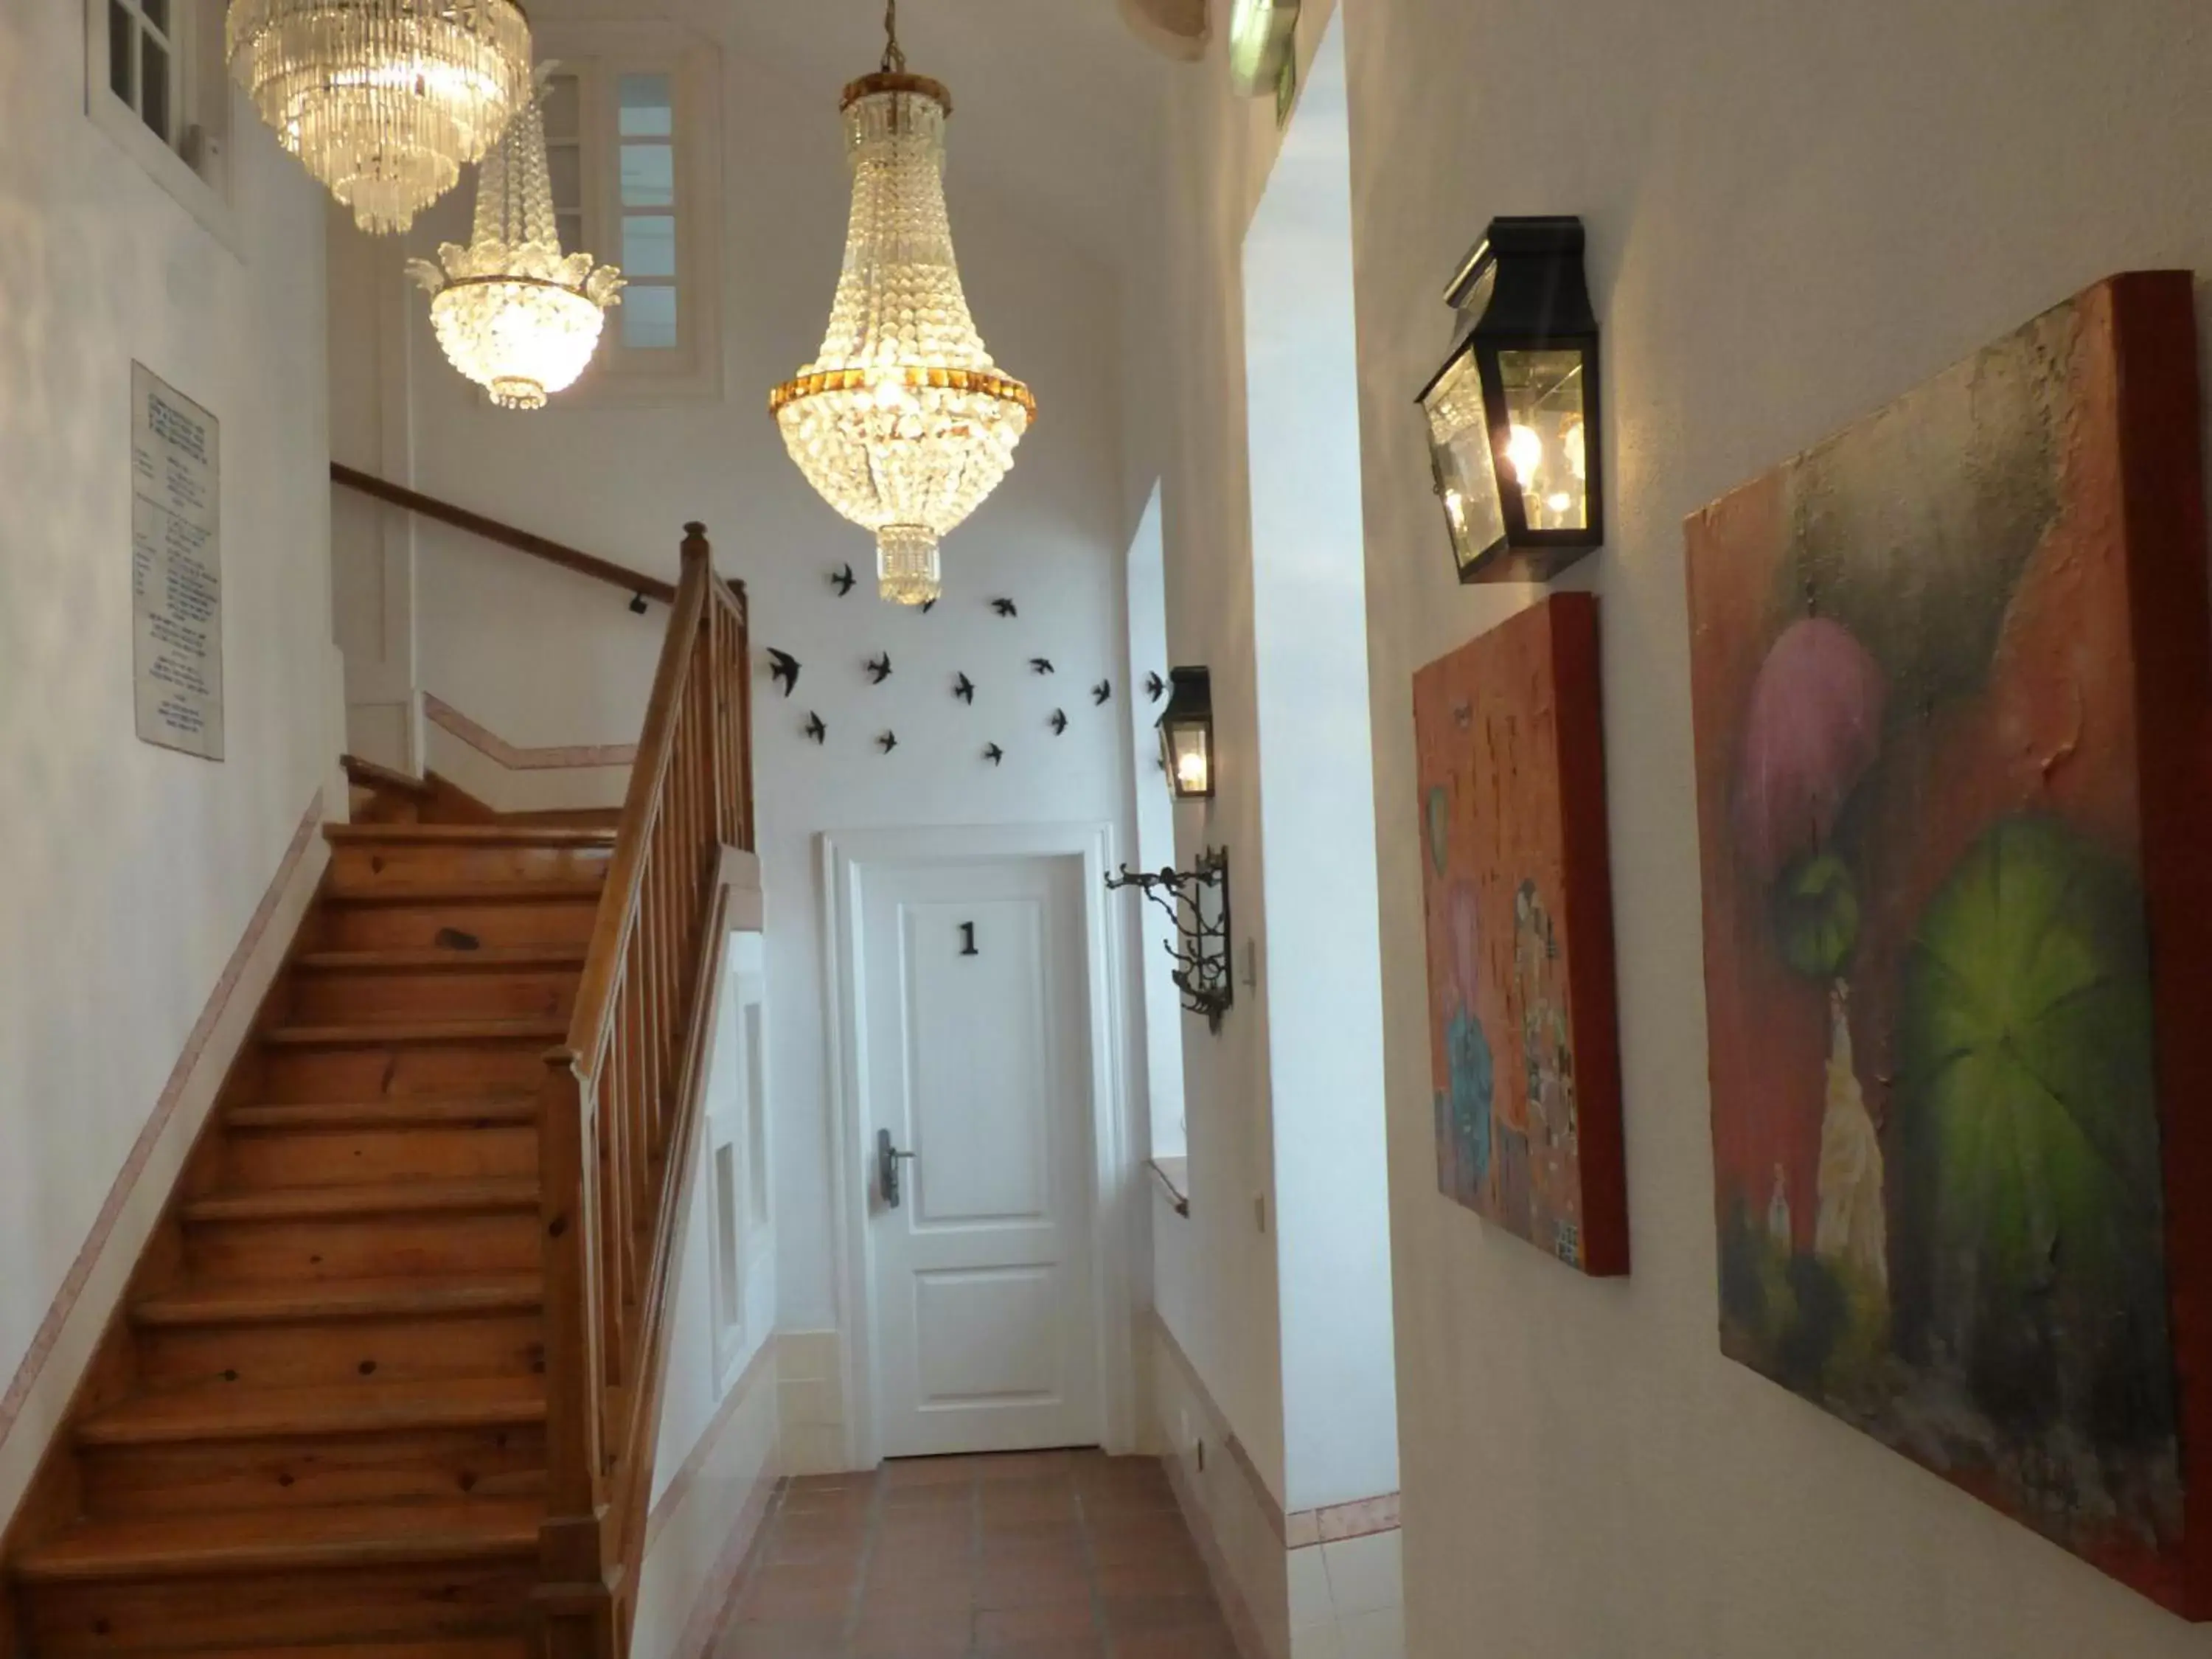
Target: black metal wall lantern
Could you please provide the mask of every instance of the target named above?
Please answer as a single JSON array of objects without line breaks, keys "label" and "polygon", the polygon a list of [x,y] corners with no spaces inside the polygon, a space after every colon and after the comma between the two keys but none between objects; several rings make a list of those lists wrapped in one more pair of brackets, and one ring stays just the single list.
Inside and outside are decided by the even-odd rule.
[{"label": "black metal wall lantern", "polygon": [[1444,507],[1462,582],[1547,580],[1603,543],[1603,481],[1599,335],[1583,270],[1584,231],[1577,217],[1496,218],[1455,277],[1445,300],[1474,325],[1419,398],[1427,417],[1436,487]]},{"label": "black metal wall lantern", "polygon": [[1162,757],[1175,799],[1211,799],[1214,793],[1213,731],[1208,669],[1180,667],[1171,670],[1172,695],[1157,725],[1161,738]]},{"label": "black metal wall lantern", "polygon": [[1119,875],[1105,878],[1109,891],[1135,886],[1170,914],[1177,937],[1164,945],[1176,966],[1170,976],[1182,995],[1184,1009],[1207,1018],[1210,1030],[1217,1036],[1233,1000],[1228,852],[1207,848],[1188,872],[1167,867],[1156,874],[1133,872],[1125,864]]}]

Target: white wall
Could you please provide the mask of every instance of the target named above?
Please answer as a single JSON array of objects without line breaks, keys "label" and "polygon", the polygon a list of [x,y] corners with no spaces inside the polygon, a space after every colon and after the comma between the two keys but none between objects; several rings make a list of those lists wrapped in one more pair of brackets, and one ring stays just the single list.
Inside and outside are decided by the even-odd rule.
[{"label": "white wall", "polygon": [[[0,829],[0,1377],[15,1374],[309,804],[338,751],[337,665],[330,641],[322,212],[319,191],[239,106],[232,118],[237,248],[218,240],[86,116],[83,11],[73,0],[47,0],[0,13],[0,762],[9,800]],[[136,358],[220,419],[227,759],[212,764],[140,744],[133,734],[129,388]]]},{"label": "white wall", "polygon": [[[1115,823],[1119,848],[1129,847],[1121,558],[1136,519],[1121,503],[1116,295],[1110,273],[963,181],[961,118],[951,123],[950,206],[969,301],[995,357],[1034,388],[1042,409],[1006,484],[945,544],[946,597],[927,617],[884,605],[872,596],[872,543],[817,499],[787,459],[765,397],[818,349],[841,260],[850,195],[836,107],[839,84],[793,81],[751,49],[742,16],[722,20],[726,397],[651,405],[578,398],[531,416],[491,410],[443,365],[417,304],[409,313],[416,488],[672,578],[684,520],[708,523],[720,570],[749,584],[756,647],[787,649],[804,665],[797,696],[782,699],[761,665],[756,684],[757,798],[770,929],[771,1039],[778,1058],[781,1314],[791,1328],[835,1323],[819,909],[812,838],[827,829],[1083,820]],[[635,742],[666,612],[632,617],[612,591],[441,532],[424,532],[417,575],[421,684],[510,742],[524,746]],[[416,228],[421,252],[464,223],[464,200]],[[872,688],[861,665],[881,649],[892,654],[894,678]],[[840,600],[826,577],[849,560],[862,585]],[[979,685],[972,709],[951,696],[957,671]],[[800,734],[810,709],[829,725],[826,747]],[[1088,688],[1112,679],[1115,702],[1095,708]],[[1012,597],[1021,614],[1001,621],[987,601]],[[1058,706],[1072,726],[1056,738],[1045,724]],[[1008,751],[996,769],[981,757],[992,740]],[[1050,658],[1057,674],[1032,675],[1030,657]],[[889,757],[874,746],[885,729],[900,738]]]},{"label": "white wall", "polygon": [[1370,729],[1345,61],[1340,26],[1325,34],[1244,245],[1245,340],[1259,757],[1266,851],[1265,931],[1281,1314],[1286,1510],[1322,1507],[1398,1490]]},{"label": "white wall", "polygon": [[777,1322],[775,1229],[740,1232],[742,1338],[734,1349],[718,1353],[713,1255],[716,1199],[711,1166],[714,1119],[739,1124],[746,1115],[749,1066],[740,1017],[744,977],[757,974],[763,945],[759,933],[744,933],[732,935],[725,948],[725,981],[717,1005],[703,1109],[709,1122],[701,1139],[675,1282],[674,1307],[652,1494],[657,1503],[714,1422],[736,1380],[772,1339]]},{"label": "white wall", "polygon": [[[1409,1652],[1440,1658],[1480,1648],[1545,1659],[1631,1652],[1700,1659],[1924,1653],[2043,1659],[2093,1652],[2160,1659],[2212,1654],[2212,1640],[1719,1354],[1680,521],[1686,514],[2114,269],[2212,263],[2212,216],[2202,160],[2212,135],[2212,29],[2190,0],[2108,5],[1884,0],[1840,11],[1717,0],[1533,8],[1498,0],[1343,0],[1350,61],[1357,284]],[[1441,289],[1492,215],[1582,213],[1611,392],[1612,544],[1568,580],[1602,592],[1608,762],[1635,1273],[1624,1283],[1585,1283],[1435,1192],[1410,703],[1412,672],[1527,603],[1528,592],[1461,590],[1454,581],[1413,398],[1452,342]],[[1267,113],[1229,102],[1218,53],[1180,81],[1167,123],[1159,270],[1143,310],[1167,325],[1147,356],[1172,418],[1149,447],[1165,467],[1171,619],[1182,654],[1239,645],[1210,601],[1234,564],[1245,425],[1232,346],[1243,329],[1236,249],[1273,152]],[[1193,1067],[1194,1218],[1226,1177],[1199,1155],[1206,1091]],[[1251,1288],[1240,1267],[1201,1250],[1224,1295]],[[1232,708],[1225,775],[1250,735]],[[1300,37],[1309,55],[1324,22],[1310,6]]]},{"label": "white wall", "polygon": [[[1144,239],[1153,257],[1132,260],[1122,292],[1126,361],[1123,497],[1139,507],[1158,486],[1164,533],[1168,653],[1172,662],[1210,668],[1217,756],[1215,798],[1174,806],[1176,860],[1183,868],[1206,847],[1229,848],[1238,975],[1235,1003],[1218,1035],[1188,1014],[1182,1020],[1190,1215],[1177,1218],[1163,1200],[1154,1203],[1154,1306],[1280,1510],[1285,1490],[1280,1313],[1273,1232],[1273,1156],[1267,1006],[1243,981],[1245,942],[1255,939],[1266,878],[1261,848],[1249,509],[1244,446],[1241,241],[1276,143],[1273,122],[1249,107],[1204,95],[1204,68],[1176,70],[1161,109],[1162,164],[1152,223]],[[1158,775],[1139,775],[1139,787],[1158,787]]]},{"label": "white wall", "polygon": [[[1122,677],[1127,692],[1121,703],[1130,724],[1136,847],[1127,860],[1140,870],[1155,872],[1176,862],[1174,805],[1160,761],[1157,725],[1166,696],[1155,702],[1146,688],[1148,675],[1167,680],[1171,666],[1166,636],[1164,549],[1160,493],[1156,487],[1147,498],[1126,558],[1128,650]],[[1144,1076],[1150,1103],[1151,1152],[1153,1157],[1181,1157],[1186,1150],[1182,1016],[1166,952],[1176,941],[1176,925],[1163,905],[1148,900],[1130,903],[1139,952],[1137,965],[1144,1012]]]},{"label": "white wall", "polygon": [[746,1122],[755,1076],[774,1089],[773,1070],[749,1054],[744,1008],[761,1000],[762,934],[747,928],[725,941],[725,977],[715,1011],[696,1175],[690,1189],[676,1273],[645,1559],[641,1565],[632,1650],[644,1659],[695,1659],[714,1599],[723,1595],[780,1474],[776,1336],[775,1234],[772,1218],[757,1228],[739,1224],[738,1340],[724,1344],[716,1305],[717,1194],[712,1160],[717,1140],[737,1141],[741,1191],[748,1184]]},{"label": "white wall", "polygon": [[[1158,1310],[1283,1511],[1339,1503],[1394,1490],[1395,1466],[1373,894],[1358,872],[1372,865],[1371,768],[1361,708],[1365,682],[1356,387],[1348,263],[1340,257],[1349,212],[1341,76],[1318,76],[1312,123],[1294,126],[1280,175],[1273,100],[1230,99],[1219,57],[1177,76],[1166,109],[1156,258],[1132,273],[1133,345],[1127,489],[1162,479],[1170,655],[1212,669],[1218,782],[1212,802],[1176,808],[1181,858],[1212,845],[1230,848],[1237,953],[1237,1002],[1218,1037],[1184,1022],[1192,1214],[1179,1219],[1156,1207],[1156,1289]],[[1309,62],[1331,14],[1323,5],[1301,25]],[[1261,205],[1272,176],[1285,188]]]},{"label": "white wall", "polygon": [[[1685,514],[2116,269],[2211,264],[2212,29],[2194,0],[2105,5],[1881,0],[1843,9],[1694,0],[1661,8],[1616,0],[1548,9],[1487,0],[1348,0],[1370,612],[1411,1651],[1436,1656],[1483,1649],[1543,1659],[1631,1652],[1711,1659],[1920,1654],[2040,1659],[2100,1653],[2160,1659],[2212,1654],[2212,1639],[1719,1354],[1681,523]],[[1583,1282],[1435,1193],[1409,682],[1413,669],[1499,620],[1530,594],[1455,587],[1412,398],[1449,344],[1441,287],[1491,214],[1579,212],[1589,226],[1591,288],[1606,333],[1612,543],[1565,584],[1600,591],[1634,1273],[1619,1285]]]}]

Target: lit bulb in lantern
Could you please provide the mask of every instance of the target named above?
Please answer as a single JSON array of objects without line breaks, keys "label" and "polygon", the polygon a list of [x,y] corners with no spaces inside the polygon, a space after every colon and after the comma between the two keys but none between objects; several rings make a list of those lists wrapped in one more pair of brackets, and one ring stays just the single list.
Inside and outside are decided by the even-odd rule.
[{"label": "lit bulb in lantern", "polygon": [[1544,446],[1540,435],[1533,428],[1515,423],[1510,427],[1506,449],[1506,458],[1513,466],[1518,481],[1524,489],[1531,487],[1544,459]]}]

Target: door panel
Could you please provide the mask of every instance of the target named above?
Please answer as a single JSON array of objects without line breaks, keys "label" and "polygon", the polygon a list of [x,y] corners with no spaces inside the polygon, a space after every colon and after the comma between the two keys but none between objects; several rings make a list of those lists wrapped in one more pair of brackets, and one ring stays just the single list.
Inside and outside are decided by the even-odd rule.
[{"label": "door panel", "polygon": [[[907,1035],[910,1118],[902,1144],[919,1154],[913,1166],[914,1226],[923,1229],[1052,1221],[1054,1122],[1036,1104],[1053,1098],[1043,961],[1048,920],[1040,900],[963,904],[919,903],[903,908],[910,1025]],[[978,955],[960,955],[963,924],[974,926]]]},{"label": "door panel", "polygon": [[937,1412],[992,1401],[1048,1405],[1059,1400],[1055,1311],[1051,1304],[1054,1275],[1048,1267],[1018,1267],[991,1269],[938,1271],[915,1276],[920,1408]]},{"label": "door panel", "polygon": [[871,1152],[879,1129],[909,1153],[895,1207],[871,1182],[881,1445],[889,1456],[1093,1443],[1099,1438],[1097,1334],[1093,1316],[1088,964],[1078,860],[1041,857],[866,868],[862,874],[864,1118]]}]

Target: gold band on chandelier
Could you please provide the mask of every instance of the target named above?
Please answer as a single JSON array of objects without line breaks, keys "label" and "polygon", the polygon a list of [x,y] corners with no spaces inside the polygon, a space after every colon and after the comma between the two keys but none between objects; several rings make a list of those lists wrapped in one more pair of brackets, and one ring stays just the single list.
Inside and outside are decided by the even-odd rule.
[{"label": "gold band on chandelier", "polygon": [[939,105],[948,118],[953,112],[953,100],[948,88],[942,82],[927,76],[900,71],[889,70],[866,75],[847,84],[839,106],[845,111],[865,97],[884,93],[902,93],[928,98]]},{"label": "gold band on chandelier", "polygon": [[[901,382],[909,389],[945,389],[980,394],[1021,406],[1033,422],[1038,411],[1036,400],[1025,384],[997,372],[942,368],[907,368],[898,371]],[[770,393],[770,413],[776,414],[793,404],[826,392],[872,390],[884,378],[882,370],[856,368],[825,371],[803,375],[776,386]]]}]

